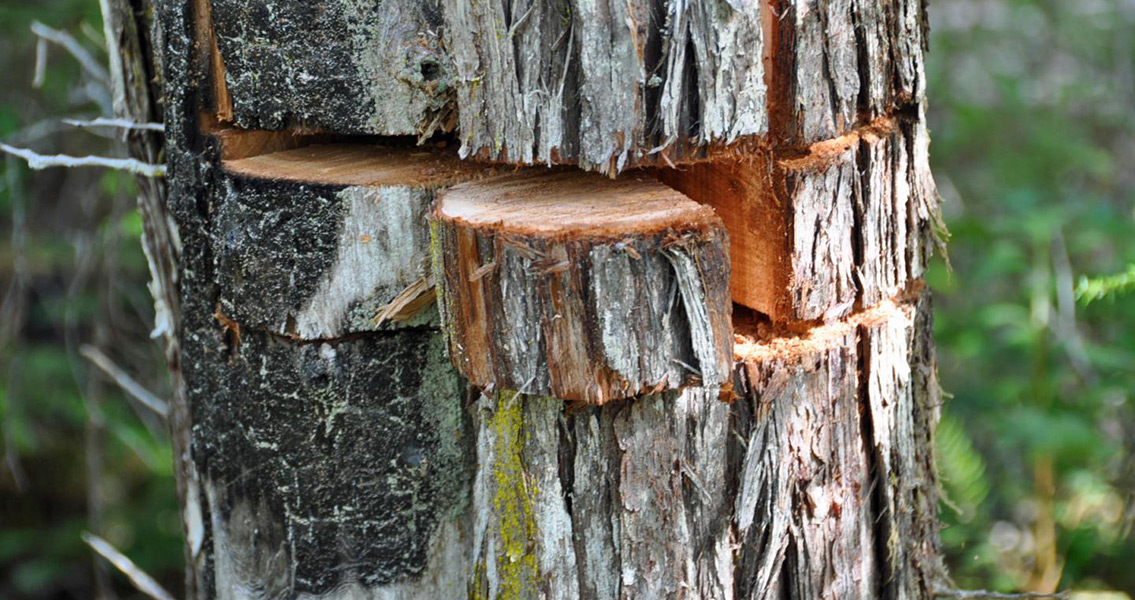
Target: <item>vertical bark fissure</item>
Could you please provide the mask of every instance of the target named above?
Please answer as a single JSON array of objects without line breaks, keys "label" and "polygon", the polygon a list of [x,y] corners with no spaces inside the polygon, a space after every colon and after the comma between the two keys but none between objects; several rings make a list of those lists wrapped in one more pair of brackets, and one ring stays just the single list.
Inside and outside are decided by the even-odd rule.
[{"label": "vertical bark fissure", "polygon": [[[881,542],[887,539],[887,530],[884,497],[884,488],[888,474],[877,457],[874,441],[874,415],[870,402],[870,377],[864,376],[860,378],[857,396],[861,418],[862,450],[867,458],[870,487],[867,491],[868,505],[868,520],[875,532],[875,543],[872,547],[875,563],[881,567],[877,576],[876,590],[888,589],[886,585],[893,577],[892,569],[893,561],[886,544]],[[862,331],[857,329],[858,353],[858,373],[870,374],[872,353]]]}]

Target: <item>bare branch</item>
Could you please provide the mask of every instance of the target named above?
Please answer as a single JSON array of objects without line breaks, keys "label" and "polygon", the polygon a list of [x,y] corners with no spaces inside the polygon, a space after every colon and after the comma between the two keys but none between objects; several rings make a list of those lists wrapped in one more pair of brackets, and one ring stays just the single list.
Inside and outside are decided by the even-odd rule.
[{"label": "bare branch", "polygon": [[1050,593],[1027,592],[1021,593],[1003,593],[980,590],[968,590],[938,589],[934,591],[934,596],[940,598],[952,598],[962,600],[1031,600],[1048,599],[1067,600],[1071,597],[1069,591]]},{"label": "bare branch", "polygon": [[32,84],[34,88],[39,88],[43,85],[45,78],[48,46],[46,39],[40,38],[37,40],[36,53],[36,59]]},{"label": "bare branch", "polygon": [[160,123],[138,123],[122,119],[116,119],[101,117],[91,120],[63,119],[62,121],[66,124],[81,128],[100,127],[110,127],[128,130],[144,130],[149,131],[164,132],[164,125]]},{"label": "bare branch", "polygon": [[82,532],[81,539],[96,552],[114,566],[127,577],[136,589],[154,600],[174,600],[173,596],[167,591],[154,579],[139,568],[133,561],[123,554],[102,538],[88,532]]},{"label": "bare branch", "polygon": [[138,175],[149,177],[164,177],[166,172],[166,166],[144,163],[132,158],[127,159],[100,157],[96,156],[76,157],[65,155],[41,155],[33,151],[14,147],[0,142],[0,150],[24,159],[32,170],[40,170],[53,167],[85,167],[89,166],[102,167],[126,171]]},{"label": "bare branch", "polygon": [[90,345],[81,345],[78,352],[113,379],[118,386],[145,406],[163,417],[167,416],[169,411],[167,403],[149,391],[139,384],[100,350]]},{"label": "bare branch", "polygon": [[32,32],[41,38],[59,45],[69,52],[80,64],[87,73],[97,80],[105,84],[109,83],[109,76],[106,69],[72,36],[66,32],[52,28],[35,20],[30,27]]}]

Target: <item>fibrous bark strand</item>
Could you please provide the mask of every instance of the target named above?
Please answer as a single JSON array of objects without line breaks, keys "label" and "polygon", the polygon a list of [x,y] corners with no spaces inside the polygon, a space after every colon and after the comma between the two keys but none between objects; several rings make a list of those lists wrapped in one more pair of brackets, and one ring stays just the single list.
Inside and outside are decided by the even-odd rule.
[{"label": "fibrous bark strand", "polygon": [[643,175],[611,181],[598,175],[565,173],[517,175],[457,186],[441,193],[433,227],[436,273],[445,327],[451,337],[451,353],[457,366],[476,385],[596,403],[674,388],[696,382],[706,385],[727,385],[731,352],[731,332],[726,234],[714,213]]}]

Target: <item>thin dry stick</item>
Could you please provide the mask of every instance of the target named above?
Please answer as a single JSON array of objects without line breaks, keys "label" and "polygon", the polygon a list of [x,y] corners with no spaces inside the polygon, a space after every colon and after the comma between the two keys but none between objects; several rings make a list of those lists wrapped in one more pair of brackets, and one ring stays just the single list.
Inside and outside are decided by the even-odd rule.
[{"label": "thin dry stick", "polygon": [[97,80],[105,84],[110,80],[107,70],[76,39],[68,33],[63,31],[54,29],[38,21],[34,21],[30,27],[31,31],[40,38],[54,43],[64,48],[76,59],[87,73]]},{"label": "thin dry stick", "polygon": [[173,596],[167,591],[154,579],[143,571],[131,560],[103,539],[88,532],[82,532],[81,537],[84,542],[126,576],[136,589],[154,600],[174,600]]},{"label": "thin dry stick", "polygon": [[143,130],[160,132],[164,132],[164,125],[160,123],[138,123],[122,119],[116,119],[101,117],[91,120],[63,119],[62,122],[79,128],[102,127],[110,127],[128,130]]},{"label": "thin dry stick", "polygon": [[1050,599],[1067,600],[1071,597],[1069,591],[1053,593],[1026,592],[1022,593],[1002,593],[980,590],[951,590],[939,589],[934,592],[934,597],[945,598],[952,598],[962,600],[1017,600]]},{"label": "thin dry stick", "polygon": [[139,384],[100,350],[92,346],[84,344],[79,349],[79,353],[90,361],[101,370],[113,379],[118,386],[148,408],[163,417],[167,417],[169,409],[166,402],[149,391]]},{"label": "thin dry stick", "polygon": [[40,88],[45,81],[47,54],[48,47],[47,42],[44,38],[37,39],[36,54],[36,59],[32,84],[34,88]]},{"label": "thin dry stick", "polygon": [[102,167],[125,171],[138,175],[149,177],[164,177],[166,173],[166,167],[162,165],[148,164],[132,158],[126,159],[94,156],[78,157],[66,155],[42,155],[30,150],[14,147],[0,142],[0,150],[21,158],[27,161],[29,167],[34,170],[40,170],[53,167]]}]

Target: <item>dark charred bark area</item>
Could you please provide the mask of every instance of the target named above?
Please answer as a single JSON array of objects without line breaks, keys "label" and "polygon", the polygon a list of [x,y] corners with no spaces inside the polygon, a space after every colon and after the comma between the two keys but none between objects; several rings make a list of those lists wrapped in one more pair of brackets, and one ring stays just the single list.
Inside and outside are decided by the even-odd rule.
[{"label": "dark charred bark area", "polygon": [[238,126],[250,129],[306,128],[345,134],[403,135],[452,129],[453,76],[450,62],[441,51],[441,13],[435,1],[399,0],[364,1],[354,0],[253,0],[209,0],[217,43],[225,67],[224,80],[231,99],[231,119]]},{"label": "dark charred bark area", "polygon": [[462,382],[446,363],[441,336],[431,330],[365,336],[353,341],[333,343],[297,343],[257,332],[243,332],[239,347],[223,341],[214,329],[194,337],[193,367],[185,369],[187,379],[196,383],[192,416],[196,431],[193,453],[212,520],[212,582],[218,596],[226,590],[253,590],[262,598],[305,593],[323,595],[349,583],[373,587],[423,575],[428,565],[431,540],[442,519],[460,513],[469,502],[470,454],[462,404]]}]

